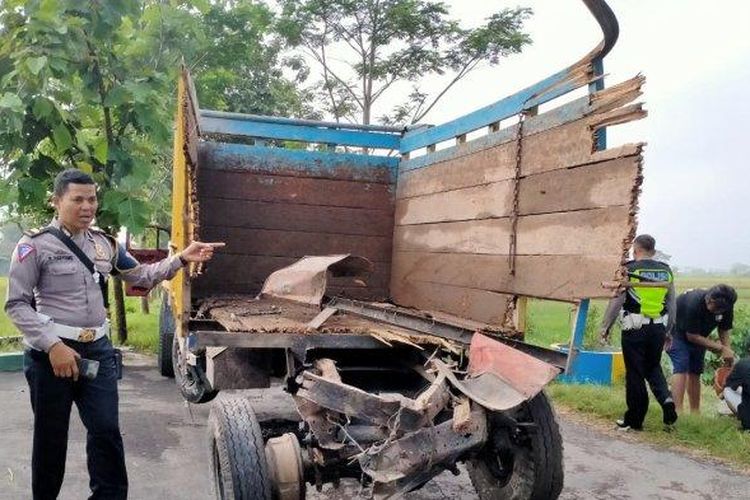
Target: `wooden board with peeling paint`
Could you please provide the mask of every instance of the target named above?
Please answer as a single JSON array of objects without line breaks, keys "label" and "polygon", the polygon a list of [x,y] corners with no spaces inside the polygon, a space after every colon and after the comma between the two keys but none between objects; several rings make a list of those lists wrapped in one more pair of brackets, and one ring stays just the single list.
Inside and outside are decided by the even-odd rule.
[{"label": "wooden board with peeling paint", "polygon": [[[520,140],[517,124],[473,141],[401,162],[396,197],[391,290],[395,303],[423,309],[432,309],[487,323],[503,322],[506,306],[513,296],[528,296],[568,301],[589,297],[607,297],[609,292],[601,287],[601,282],[613,279],[618,273],[633,236],[640,184],[643,145],[637,144],[601,151],[595,151],[594,133],[598,128],[645,117],[641,104],[628,104],[640,95],[641,76],[526,120]],[[520,141],[520,162],[516,164]]]}]

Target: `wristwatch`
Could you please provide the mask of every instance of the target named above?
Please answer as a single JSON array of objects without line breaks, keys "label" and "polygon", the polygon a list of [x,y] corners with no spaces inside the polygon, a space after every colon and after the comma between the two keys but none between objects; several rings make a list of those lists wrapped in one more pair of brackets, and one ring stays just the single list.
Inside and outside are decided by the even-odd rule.
[{"label": "wristwatch", "polygon": [[181,255],[178,255],[179,259],[183,267],[187,266],[188,265],[188,261]]}]

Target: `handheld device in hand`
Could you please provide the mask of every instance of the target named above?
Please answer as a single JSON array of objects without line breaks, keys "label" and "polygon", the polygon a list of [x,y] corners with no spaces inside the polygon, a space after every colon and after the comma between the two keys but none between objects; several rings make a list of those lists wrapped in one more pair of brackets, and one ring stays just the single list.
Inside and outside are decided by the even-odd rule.
[{"label": "handheld device in hand", "polygon": [[90,380],[96,378],[99,368],[99,361],[83,358],[79,358],[78,361],[79,374],[80,376]]}]

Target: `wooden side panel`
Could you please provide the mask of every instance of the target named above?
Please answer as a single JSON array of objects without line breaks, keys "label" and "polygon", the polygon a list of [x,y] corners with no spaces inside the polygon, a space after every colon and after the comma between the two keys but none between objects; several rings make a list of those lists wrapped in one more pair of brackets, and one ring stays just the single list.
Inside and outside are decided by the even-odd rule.
[{"label": "wooden side panel", "polygon": [[281,230],[335,234],[382,236],[390,238],[393,228],[392,211],[366,208],[335,207],[286,203],[281,202],[251,201],[217,198],[203,198],[202,209],[205,215],[204,224],[214,227]]},{"label": "wooden side panel", "polygon": [[633,187],[639,175],[639,156],[631,156],[571,169],[557,170],[526,177],[520,181],[519,212],[524,215],[531,214],[570,211],[613,206],[628,206],[631,200]]},{"label": "wooden side panel", "polygon": [[368,208],[393,211],[393,185],[384,183],[359,182],[343,180],[287,176],[264,172],[251,172],[209,169],[203,164],[199,174],[200,197],[220,197],[226,199],[288,203],[294,203],[302,205],[332,206],[358,208]]},{"label": "wooden side panel", "polygon": [[640,95],[641,77],[525,121],[519,145],[517,124],[474,141],[403,162],[400,168],[396,198],[391,291],[395,303],[446,312],[479,321],[495,323],[504,321],[505,305],[515,296],[529,296],[569,301],[609,295],[600,283],[615,278],[633,237],[641,177],[641,145],[629,145],[611,150],[595,151],[594,132],[600,127],[644,117],[640,104],[626,105]]},{"label": "wooden side panel", "polygon": [[394,272],[392,286],[397,288],[405,281],[419,284],[428,283],[438,286],[447,283],[463,287],[500,292],[511,290],[520,295],[562,300],[568,300],[576,295],[589,296],[601,295],[601,287],[590,279],[590,275],[599,275],[611,272],[612,259],[618,260],[620,255],[600,256],[542,255],[517,257],[516,276],[510,274],[507,255],[486,255],[395,251],[394,256]]},{"label": "wooden side panel", "polygon": [[[621,228],[628,223],[629,211],[627,207],[615,207],[525,216],[519,217],[517,255],[582,255],[619,254],[622,247]],[[511,220],[507,218],[400,226],[394,229],[394,245],[396,250],[425,251],[436,253],[455,253],[508,255],[511,231]]]},{"label": "wooden side panel", "polygon": [[415,281],[406,279],[396,283],[392,283],[391,290],[399,305],[427,310],[439,311],[487,324],[502,324],[508,302],[513,296],[485,290],[449,285]]},{"label": "wooden side panel", "polygon": [[436,193],[402,200],[396,207],[396,224],[400,225],[425,223],[430,222],[468,220],[508,216],[512,200],[512,181],[499,182],[456,190]]},{"label": "wooden side panel", "polygon": [[[200,150],[202,166],[198,179],[198,189],[201,206],[201,238],[208,241],[225,241],[227,245],[208,266],[205,273],[194,281],[193,289],[196,297],[220,293],[257,293],[269,274],[307,255],[352,254],[363,256],[373,262],[376,269],[364,288],[348,280],[332,280],[329,284],[337,291],[356,298],[384,299],[389,286],[393,242],[394,186],[388,180],[387,168],[366,164],[375,160],[367,158],[363,165],[349,165],[345,162],[312,165],[308,170],[298,155],[289,157],[289,164],[285,164],[286,155],[255,157],[253,148],[233,150],[230,156],[217,154],[222,148],[213,144]],[[236,156],[239,150],[245,156]]]}]

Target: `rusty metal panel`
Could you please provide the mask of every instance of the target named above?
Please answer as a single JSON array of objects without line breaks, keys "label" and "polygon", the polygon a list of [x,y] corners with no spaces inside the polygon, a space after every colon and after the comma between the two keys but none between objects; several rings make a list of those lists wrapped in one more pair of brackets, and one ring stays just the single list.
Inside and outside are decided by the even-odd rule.
[{"label": "rusty metal panel", "polygon": [[312,305],[320,305],[327,288],[329,273],[333,276],[361,280],[365,279],[373,269],[372,263],[365,258],[349,255],[331,255],[329,256],[311,256],[303,258],[291,265],[274,272],[265,281],[259,297],[274,297]]},{"label": "rusty metal panel", "polygon": [[547,363],[481,334],[475,334],[470,347],[469,356],[468,379],[478,378],[487,374],[494,375],[509,385],[523,396],[523,400],[531,399],[537,394],[560,373],[559,369]]}]

